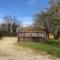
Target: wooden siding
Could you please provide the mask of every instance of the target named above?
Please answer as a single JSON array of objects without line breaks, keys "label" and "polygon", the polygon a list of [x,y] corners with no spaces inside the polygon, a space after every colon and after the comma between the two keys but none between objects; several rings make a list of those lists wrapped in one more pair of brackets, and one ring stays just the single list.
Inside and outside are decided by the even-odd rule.
[{"label": "wooden siding", "polygon": [[18,41],[20,41],[20,37],[21,38],[25,40],[29,39],[28,40],[34,39],[35,41],[35,39],[38,40],[47,40],[47,37],[46,32],[17,32]]}]

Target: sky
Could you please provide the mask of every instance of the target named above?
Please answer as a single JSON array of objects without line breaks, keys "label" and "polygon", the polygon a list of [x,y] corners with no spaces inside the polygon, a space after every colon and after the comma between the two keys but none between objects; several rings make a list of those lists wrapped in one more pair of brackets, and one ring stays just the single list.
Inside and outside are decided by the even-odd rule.
[{"label": "sky", "polygon": [[34,16],[33,18],[33,16],[37,13],[43,11],[47,10],[45,8],[49,7],[48,6],[48,0],[0,0],[0,23],[2,20],[3,16],[9,15],[14,16],[15,16],[19,19],[20,19],[23,24],[26,25],[32,24]]}]

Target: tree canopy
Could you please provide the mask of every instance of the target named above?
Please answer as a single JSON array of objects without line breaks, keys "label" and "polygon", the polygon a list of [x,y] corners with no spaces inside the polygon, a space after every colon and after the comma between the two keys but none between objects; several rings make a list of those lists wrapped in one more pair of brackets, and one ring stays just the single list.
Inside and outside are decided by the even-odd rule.
[{"label": "tree canopy", "polygon": [[[46,31],[48,33],[50,32],[53,33],[54,35],[58,35],[60,33],[60,0],[58,0],[58,1],[57,0],[50,0],[51,4],[50,4],[50,8],[47,10],[47,12],[41,12],[41,13],[36,14],[35,18],[36,17],[34,22],[34,27],[35,29],[40,31],[40,30]],[[56,1],[57,1],[57,2]]]}]

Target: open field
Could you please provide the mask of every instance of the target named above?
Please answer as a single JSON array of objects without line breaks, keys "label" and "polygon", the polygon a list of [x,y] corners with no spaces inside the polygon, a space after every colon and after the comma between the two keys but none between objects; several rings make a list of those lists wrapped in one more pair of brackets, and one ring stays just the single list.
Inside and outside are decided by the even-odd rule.
[{"label": "open field", "polygon": [[[0,60],[60,60],[60,58],[55,58],[54,56],[54,58],[48,55],[44,55],[43,53],[43,55],[35,53],[33,53],[33,50],[29,48],[27,48],[20,46],[16,45],[17,38],[15,37],[4,37],[4,39],[3,37],[1,41],[0,39]],[[37,48],[38,48],[38,47],[37,46]]]}]

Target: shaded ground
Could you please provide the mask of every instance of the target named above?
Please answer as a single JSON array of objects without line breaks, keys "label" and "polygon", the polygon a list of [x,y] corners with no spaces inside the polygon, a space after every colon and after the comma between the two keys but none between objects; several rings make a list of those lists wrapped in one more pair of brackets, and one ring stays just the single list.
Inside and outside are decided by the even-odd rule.
[{"label": "shaded ground", "polygon": [[60,60],[60,59],[56,58],[52,58],[51,56],[47,55],[34,54],[32,50],[27,48],[19,47],[15,45],[17,39],[14,37],[4,37],[0,42],[0,60]]}]

